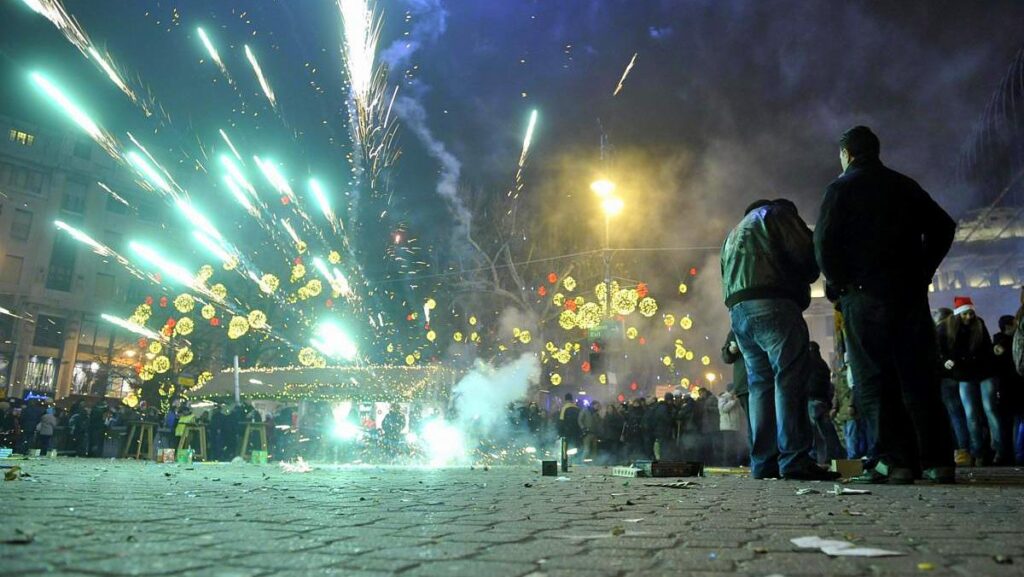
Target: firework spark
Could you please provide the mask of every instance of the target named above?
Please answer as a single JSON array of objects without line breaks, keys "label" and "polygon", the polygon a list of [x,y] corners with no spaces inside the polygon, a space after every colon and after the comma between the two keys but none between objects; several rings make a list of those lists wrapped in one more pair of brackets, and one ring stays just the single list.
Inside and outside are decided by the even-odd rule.
[{"label": "firework spark", "polygon": [[227,144],[237,159],[241,162],[242,158],[238,151],[233,144],[226,133],[223,129],[219,129],[219,133],[222,138]]},{"label": "firework spark", "polygon": [[135,334],[157,341],[167,341],[164,336],[156,332],[127,320],[108,314],[101,314],[101,318],[106,321],[121,327]]},{"label": "firework spark", "polygon": [[613,96],[617,96],[622,89],[625,81],[636,61],[638,53],[634,53],[623,74],[618,84],[613,93]]},{"label": "firework spark", "polygon": [[91,247],[95,253],[104,256],[110,256],[116,253],[108,247],[97,241],[87,234],[59,220],[53,222],[57,228],[66,232],[73,238]]},{"label": "firework spark", "polygon": [[30,74],[31,80],[52,100],[82,129],[109,154],[115,158],[120,158],[117,142],[106,132],[86,113],[76,104],[58,87],[46,77],[36,71]]},{"label": "firework spark", "polygon": [[223,76],[227,79],[229,83],[233,83],[233,80],[230,75],[218,52],[206,32],[201,27],[197,27],[197,33],[202,43],[206,49],[211,59],[219,69]]},{"label": "firework spark", "polygon": [[248,45],[244,45],[244,49],[246,56],[250,63],[254,71],[263,92],[273,108],[277,108],[276,98],[272,89],[263,72],[261,67],[254,54]]},{"label": "firework spark", "polygon": [[531,111],[530,118],[525,135],[521,154],[519,162],[519,166],[520,168],[524,167],[529,151],[532,142],[534,130],[535,128],[538,116],[538,111],[535,109]]}]

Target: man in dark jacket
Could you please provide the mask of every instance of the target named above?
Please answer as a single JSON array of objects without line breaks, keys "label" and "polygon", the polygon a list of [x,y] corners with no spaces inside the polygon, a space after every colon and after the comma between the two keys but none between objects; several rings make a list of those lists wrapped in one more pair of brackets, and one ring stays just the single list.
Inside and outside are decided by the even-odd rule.
[{"label": "man in dark jacket", "polygon": [[879,159],[880,143],[868,127],[859,126],[846,131],[840,139],[840,161],[844,171],[826,190],[814,236],[817,259],[826,278],[826,293],[832,300],[838,299],[845,323],[848,352],[858,407],[871,441],[865,473],[857,481],[911,483],[919,466],[925,469],[923,477],[935,482],[952,482],[954,478],[953,448],[945,418],[935,364],[936,341],[927,298],[930,281],[953,241],[956,223],[915,181],[884,166]]},{"label": "man in dark jacket", "polygon": [[807,415],[809,356],[809,334],[802,313],[810,304],[810,285],[820,274],[815,260],[811,232],[791,201],[784,200],[760,200],[748,207],[744,217],[728,236],[721,253],[724,302],[730,310],[732,328],[743,356],[748,376],[750,421],[752,437],[751,474],[756,479],[782,477],[801,480],[832,479],[836,476],[820,469],[811,457],[812,433]]},{"label": "man in dark jacket", "polygon": [[1007,450],[1008,457],[1012,446],[1017,465],[1024,465],[1024,434],[1022,434],[1024,423],[1024,380],[1016,371],[1012,357],[1013,338],[1018,328],[1018,321],[1014,315],[1005,315],[999,318],[999,332],[993,336],[994,352],[996,359],[996,371],[1000,389],[1000,410],[1004,425],[1003,443]]},{"label": "man in dark jacket", "polygon": [[558,430],[559,436],[563,438],[567,448],[579,448],[582,440],[582,432],[579,426],[579,421],[580,409],[575,402],[571,393],[565,393],[564,402],[559,415]]},{"label": "man in dark jacket", "polygon": [[659,460],[672,460],[676,458],[675,429],[675,403],[673,393],[666,393],[662,402],[656,403],[652,409],[651,423],[652,435],[654,439],[654,450],[655,458]]}]

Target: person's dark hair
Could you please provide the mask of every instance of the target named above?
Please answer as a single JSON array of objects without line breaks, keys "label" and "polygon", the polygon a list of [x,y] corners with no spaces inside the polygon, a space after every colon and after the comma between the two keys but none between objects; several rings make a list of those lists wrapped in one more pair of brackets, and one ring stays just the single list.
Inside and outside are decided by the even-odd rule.
[{"label": "person's dark hair", "polygon": [[841,148],[847,151],[848,154],[853,157],[877,157],[880,153],[880,142],[877,136],[867,126],[856,126],[844,132],[840,138],[839,143]]},{"label": "person's dark hair", "polygon": [[765,206],[772,204],[772,201],[765,199],[761,199],[754,202],[747,207],[744,212],[744,216],[745,216],[758,209]]},{"label": "person's dark hair", "polygon": [[569,401],[573,401],[573,395],[570,393],[566,393],[564,397],[564,400]]},{"label": "person's dark hair", "polygon": [[673,393],[667,391],[664,395],[664,400],[667,401],[673,401],[674,397]]},{"label": "person's dark hair", "polygon": [[941,307],[936,309],[933,315],[933,317],[936,323],[939,323],[944,321],[950,317],[953,316],[954,312],[953,310],[947,307]]},{"label": "person's dark hair", "polygon": [[791,200],[783,198],[779,198],[771,201],[771,204],[774,205],[784,207],[792,210],[795,214],[799,214],[796,206]]},{"label": "person's dark hair", "polygon": [[1010,326],[1015,321],[1015,317],[1011,315],[1004,315],[999,318],[998,322],[999,330],[1001,331],[1005,331],[1006,327]]}]

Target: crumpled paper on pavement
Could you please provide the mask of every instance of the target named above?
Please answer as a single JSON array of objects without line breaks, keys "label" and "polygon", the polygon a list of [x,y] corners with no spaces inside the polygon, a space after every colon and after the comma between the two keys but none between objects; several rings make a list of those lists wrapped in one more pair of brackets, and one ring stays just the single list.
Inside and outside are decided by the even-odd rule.
[{"label": "crumpled paper on pavement", "polygon": [[279,463],[283,471],[289,473],[305,473],[310,472],[313,470],[312,466],[301,457],[298,457],[294,463],[283,462]]},{"label": "crumpled paper on pavement", "polygon": [[794,538],[790,540],[796,546],[802,548],[815,548],[830,556],[873,557],[900,556],[905,555],[905,553],[881,549],[864,547],[860,547],[850,542],[846,541],[824,539],[816,536]]}]

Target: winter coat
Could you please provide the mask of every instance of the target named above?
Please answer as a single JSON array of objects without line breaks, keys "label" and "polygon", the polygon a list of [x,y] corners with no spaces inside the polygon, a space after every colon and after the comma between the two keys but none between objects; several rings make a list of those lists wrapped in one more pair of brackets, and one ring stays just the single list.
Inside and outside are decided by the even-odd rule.
[{"label": "winter coat", "polygon": [[810,285],[820,274],[815,261],[812,232],[794,208],[783,204],[775,203],[750,211],[730,233],[721,249],[721,264],[724,304],[729,308],[740,302],[756,299],[781,298],[793,300],[804,310],[810,305]]},{"label": "winter coat", "polygon": [[575,403],[567,403],[562,407],[558,425],[558,430],[559,436],[571,439],[577,439],[582,436],[578,422],[580,409]]},{"label": "winter coat", "polygon": [[675,436],[674,417],[674,408],[665,402],[660,402],[655,405],[651,411],[651,433],[654,438],[660,440],[670,440]]},{"label": "winter coat", "polygon": [[722,348],[722,358],[725,363],[733,366],[733,374],[734,394],[738,396],[749,394],[748,381],[744,358],[738,349],[736,353],[732,353],[729,349],[729,343],[736,341],[734,332],[730,331]]},{"label": "winter coat", "polygon": [[944,376],[962,382],[972,382],[991,378],[996,374],[992,340],[983,320],[978,316],[969,324],[964,324],[958,315],[953,315],[938,325],[940,355],[943,364],[948,360],[955,362],[952,369],[943,368]]},{"label": "winter coat", "polygon": [[742,409],[735,394],[728,392],[724,392],[718,398],[719,425],[720,431],[741,431],[743,418]]},{"label": "winter coat", "polygon": [[719,430],[720,416],[717,399],[710,391],[704,390],[699,403],[700,409],[703,413],[701,423],[701,433],[717,433]]},{"label": "winter coat", "polygon": [[578,425],[583,435],[592,434],[598,434],[600,426],[601,417],[597,412],[590,408],[584,408],[586,409],[581,409],[578,418]]},{"label": "winter coat", "polygon": [[816,258],[827,281],[827,292],[832,300],[846,291],[862,290],[880,299],[892,301],[923,298],[939,265],[953,242],[956,223],[914,180],[884,166],[878,157],[859,157],[827,188],[814,233]]},{"label": "winter coat", "polygon": [[55,429],[58,425],[58,419],[52,414],[46,413],[41,416],[35,430],[40,436],[53,436]]}]

